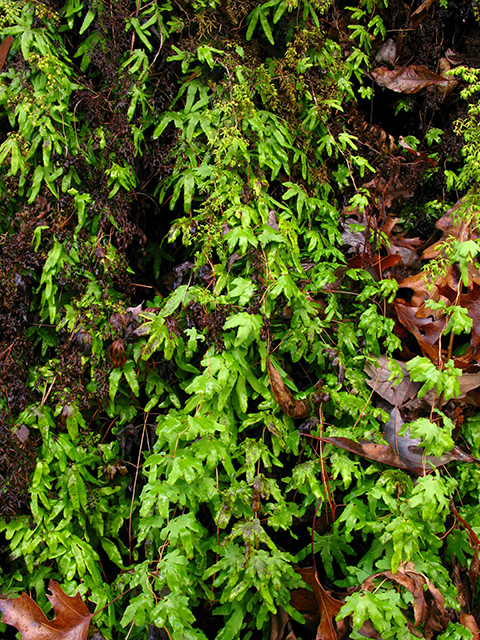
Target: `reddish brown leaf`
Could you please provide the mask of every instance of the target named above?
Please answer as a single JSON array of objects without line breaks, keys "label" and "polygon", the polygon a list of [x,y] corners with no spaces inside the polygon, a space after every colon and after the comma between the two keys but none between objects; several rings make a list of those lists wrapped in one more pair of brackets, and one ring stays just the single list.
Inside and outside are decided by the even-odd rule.
[{"label": "reddish brown leaf", "polygon": [[439,253],[439,249],[444,242],[450,238],[451,240],[456,239],[462,242],[470,239],[475,240],[479,239],[480,233],[477,227],[471,224],[473,220],[475,211],[469,213],[468,220],[464,214],[461,218],[457,215],[458,211],[465,203],[464,199],[460,199],[452,208],[447,211],[445,215],[436,222],[435,227],[442,232],[442,236],[441,240],[431,246],[423,252],[422,259],[429,259],[438,257]]},{"label": "reddish brown leaf", "polygon": [[473,357],[477,360],[480,347],[480,285],[470,279],[471,285],[467,294],[463,294],[460,296],[459,303],[461,307],[467,309],[469,317],[472,319],[473,323],[471,335],[470,344],[473,350]]},{"label": "reddish brown leaf", "polygon": [[[381,177],[375,176],[373,179],[366,183],[362,184],[362,188],[368,188],[378,199],[379,195],[384,200],[386,208],[391,208],[395,200],[401,200],[412,197],[413,193],[410,188],[397,178],[388,181]],[[398,220],[397,219],[389,218],[387,222],[383,225],[382,230],[384,232],[390,237],[386,227],[392,228]],[[395,141],[394,148],[391,149],[390,154],[392,154],[396,149],[396,143]],[[354,214],[355,210],[350,213]],[[392,225],[392,220],[394,221]]]},{"label": "reddish brown leaf", "polygon": [[472,559],[468,573],[468,577],[469,577],[473,592],[475,592],[477,582],[480,569],[479,549],[478,544],[474,546],[474,555]]},{"label": "reddish brown leaf", "polygon": [[79,593],[73,597],[67,596],[57,582],[50,580],[49,587],[51,595],[46,594],[53,607],[56,617],[50,621],[33,599],[24,593],[18,598],[12,599],[8,598],[0,599],[0,610],[3,615],[2,622],[15,627],[21,632],[23,640],[86,640],[91,619],[94,614],[90,614]]},{"label": "reddish brown leaf", "polygon": [[[475,593],[480,568],[479,551],[480,543],[477,535],[470,525],[462,517],[458,512],[452,500],[450,504],[451,509],[457,519],[467,530],[469,537],[469,541],[474,553],[468,572],[468,576],[472,593]],[[468,603],[466,597],[463,604],[460,598],[459,601],[462,607],[466,607]],[[461,590],[459,588],[459,598],[462,596]]]},{"label": "reddish brown leaf", "polygon": [[403,261],[400,255],[389,255],[383,258],[376,254],[369,259],[368,261],[364,255],[356,255],[347,259],[347,265],[348,269],[366,269],[372,275],[378,279],[383,277],[383,272]]},{"label": "reddish brown leaf", "polygon": [[374,580],[379,577],[383,577],[387,578],[393,582],[396,582],[412,593],[414,600],[414,612],[415,626],[422,624],[427,616],[427,606],[425,600],[423,587],[425,580],[421,575],[414,571],[407,571],[408,565],[401,565],[395,574],[390,571],[375,574],[366,579],[362,585],[363,590],[374,591],[375,587]]},{"label": "reddish brown leaf", "polygon": [[401,245],[394,242],[390,242],[390,246],[388,248],[388,253],[392,256],[399,258],[405,267],[413,268],[417,268],[421,266],[420,260],[419,260],[417,252],[407,247]]},{"label": "reddish brown leaf", "polygon": [[438,296],[434,297],[426,288],[427,281],[425,273],[421,272],[417,274],[409,277],[399,283],[399,292],[397,298],[403,299],[404,295],[410,306],[415,307],[421,307],[425,301],[431,297],[436,301],[438,300]]},{"label": "reddish brown leaf", "polygon": [[452,577],[452,581],[457,590],[457,601],[460,606],[460,611],[467,614],[470,610],[470,605],[472,598],[471,584],[469,584],[468,577],[465,572],[461,569],[458,558],[454,557],[452,562],[453,566],[450,574]]},{"label": "reddish brown leaf", "polygon": [[401,255],[396,254],[392,254],[382,258],[377,255],[374,256],[373,261],[373,266],[378,276],[381,278],[383,270],[389,269],[399,263],[402,259]]},{"label": "reddish brown leaf", "polygon": [[[462,283],[460,271],[457,265],[451,265],[444,276],[438,278],[433,284],[434,288],[433,292],[426,289],[425,276],[421,273],[406,279],[399,283],[399,291],[397,299],[393,305],[400,323],[414,335],[424,354],[434,362],[438,362],[439,353],[438,342],[445,329],[446,321],[446,316],[439,311],[434,311],[425,305],[426,300],[443,301],[448,307],[456,304],[466,309],[473,323],[470,339],[470,346],[468,352],[455,361],[455,365],[462,369],[466,369],[472,361],[477,359],[480,352],[480,274],[477,267],[472,264],[468,266],[468,292],[458,295],[459,289]],[[470,391],[477,387],[468,383]],[[395,332],[400,335],[396,327]]]},{"label": "reddish brown leaf", "polygon": [[303,418],[309,415],[310,411],[310,404],[305,400],[297,400],[286,386],[281,375],[272,364],[269,357],[267,357],[267,368],[270,382],[275,399],[284,413],[293,418]]},{"label": "reddish brown leaf", "polygon": [[480,636],[479,628],[473,615],[460,612],[459,619],[461,624],[471,631],[474,640],[479,640]]},{"label": "reddish brown leaf", "polygon": [[411,15],[409,23],[409,29],[416,29],[420,23],[424,20],[431,6],[435,0],[425,0]]},{"label": "reddish brown leaf", "polygon": [[[437,366],[440,364],[438,344],[431,344],[426,341],[421,339],[417,339],[419,345],[423,355],[428,358]],[[423,400],[426,396],[421,399]]]},{"label": "reddish brown leaf", "polygon": [[4,65],[10,48],[13,40],[13,37],[9,34],[2,42],[0,46],[0,70],[2,69]]},{"label": "reddish brown leaf", "polygon": [[[296,590],[308,595],[303,602],[304,605],[308,603],[310,614],[314,616],[320,616],[320,620],[316,634],[316,640],[337,640],[337,631],[334,620],[344,603],[334,598],[324,589],[319,580],[314,567],[309,568],[295,569],[306,583],[313,588],[313,594],[305,590]],[[303,613],[300,607],[300,601],[292,598],[292,605]],[[314,595],[314,600],[310,597]]]},{"label": "reddish brown leaf", "polygon": [[426,592],[427,603],[429,605],[427,618],[424,629],[425,636],[428,638],[432,637],[433,633],[442,633],[446,628],[450,621],[449,615],[445,609],[445,599],[441,592],[433,585],[429,579],[425,575],[425,581],[428,588]]},{"label": "reddish brown leaf", "polygon": [[[308,626],[311,627],[315,624],[315,629],[318,625],[319,617],[319,606],[314,592],[310,591],[305,588],[300,588],[292,591],[291,594],[290,604],[299,612],[303,615]],[[304,579],[306,583],[308,581]]]},{"label": "reddish brown leaf", "polygon": [[421,151],[417,151],[406,142],[403,136],[399,136],[399,145],[407,150],[411,153],[417,158],[416,163],[420,162],[424,162],[431,165],[431,166],[435,166],[435,161],[429,157],[427,153]]},{"label": "reddish brown leaf", "polygon": [[395,301],[394,306],[400,321],[419,341],[423,341],[430,345],[435,345],[444,331],[446,322],[445,317],[435,318],[436,313],[430,309],[424,306],[420,307],[415,307],[403,304]]},{"label": "reddish brown leaf", "polygon": [[285,639],[286,640],[298,640],[291,627],[289,614],[281,607],[279,605],[277,608],[277,614],[271,614],[271,625],[270,640],[281,640],[284,636],[285,629],[289,626],[289,633]]},{"label": "reddish brown leaf", "polygon": [[385,578],[402,586],[412,593],[414,601],[414,625],[418,626],[425,622],[424,632],[426,637],[431,637],[433,630],[437,633],[443,632],[449,623],[450,619],[445,608],[445,598],[427,577],[415,570],[413,563],[409,562],[399,566],[396,573],[389,571],[376,573],[362,583],[362,589],[374,592],[375,587],[374,580],[378,578]]},{"label": "reddish brown leaf", "polygon": [[390,445],[383,445],[371,443],[359,442],[343,437],[318,437],[319,440],[329,443],[356,454],[371,460],[394,467],[412,471],[416,473],[423,474],[423,468],[413,468],[405,464],[395,452]]},{"label": "reddish brown leaf", "polygon": [[[437,85],[436,89],[437,93],[440,93],[444,98],[448,95],[453,92],[458,85],[458,81],[451,77],[448,77],[447,85]],[[451,70],[451,64],[448,58],[444,57],[439,59],[438,67],[439,73],[442,77],[447,77],[447,72]]]},{"label": "reddish brown leaf", "polygon": [[414,94],[429,86],[448,86],[448,80],[441,76],[432,72],[426,67],[415,65],[393,70],[384,67],[380,67],[373,70],[370,73],[374,80],[380,85],[393,91],[405,94]]}]

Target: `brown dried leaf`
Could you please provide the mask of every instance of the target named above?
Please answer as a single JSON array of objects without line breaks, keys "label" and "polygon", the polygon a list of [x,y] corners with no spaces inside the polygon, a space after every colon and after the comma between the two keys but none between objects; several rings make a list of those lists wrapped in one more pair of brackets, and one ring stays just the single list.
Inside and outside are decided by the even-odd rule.
[{"label": "brown dried leaf", "polygon": [[480,285],[478,284],[470,278],[471,285],[467,294],[462,294],[459,299],[459,305],[467,310],[469,316],[472,320],[473,324],[471,333],[470,344],[473,350],[473,358],[477,360],[480,348]]},{"label": "brown dried leaf", "polygon": [[[435,227],[442,232],[442,236],[441,240],[431,246],[423,252],[422,259],[424,260],[438,257],[440,245],[450,238],[459,240],[461,242],[471,239],[476,241],[480,235],[480,231],[474,226],[466,221],[466,217],[464,214],[461,219],[457,214],[458,209],[464,205],[464,199],[462,198],[450,209],[446,213],[445,215],[436,222]],[[467,217],[471,221],[475,212]]]},{"label": "brown dried leaf", "polygon": [[[396,364],[402,369],[403,377],[399,383],[398,376],[389,381],[390,371],[388,364],[388,358],[385,356],[381,356],[377,359],[378,367],[370,363],[365,366],[364,371],[370,378],[365,381],[372,390],[373,390],[382,398],[391,405],[398,407],[406,406],[411,410],[422,383],[416,383],[412,381],[403,362],[395,360]],[[460,394],[456,399],[462,400],[468,404],[478,405],[470,393],[480,387],[480,373],[463,373],[459,380]],[[422,397],[422,402],[426,407],[430,407],[434,397],[434,391],[430,390]],[[426,345],[422,343],[422,349]]]},{"label": "brown dried leaf", "polygon": [[431,6],[435,0],[425,0],[411,15],[408,27],[411,29],[416,29],[420,23],[424,20]]},{"label": "brown dried leaf", "polygon": [[[395,200],[401,200],[412,197],[413,193],[409,187],[404,184],[401,180],[395,179],[387,181],[382,177],[375,176],[373,179],[366,183],[362,183],[362,188],[368,188],[376,198],[380,197],[384,200],[386,208],[391,208]],[[390,151],[391,154],[396,149],[397,145],[392,136],[388,137],[392,139],[393,147]],[[390,224],[391,218],[389,218],[388,224]],[[385,227],[381,230],[386,232]],[[351,212],[354,213],[355,209]],[[395,222],[391,225],[394,226]]]},{"label": "brown dried leaf", "polygon": [[[434,292],[427,291],[424,274],[420,273],[406,279],[399,283],[399,289],[396,300],[393,305],[400,323],[411,333],[415,336],[424,354],[436,363],[439,357],[438,342],[445,329],[446,321],[446,316],[439,312],[431,309],[424,304],[430,299],[443,302],[448,306],[458,305],[466,309],[473,322],[468,352],[456,360],[456,365],[465,370],[473,360],[478,360],[480,352],[480,274],[478,268],[474,265],[468,265],[468,276],[469,284],[467,293],[457,294],[462,283],[460,270],[457,265],[451,265],[444,276],[440,277],[434,283]],[[477,388],[470,386],[470,390]]]},{"label": "brown dried leaf", "polygon": [[386,64],[393,67],[394,66],[397,53],[395,41],[391,38],[388,38],[383,44],[378,51],[375,56],[375,60],[380,64]]},{"label": "brown dried leaf", "polygon": [[408,293],[408,297],[404,298],[408,300],[408,304],[413,307],[421,307],[425,301],[431,297],[433,299],[437,301],[439,297],[435,297],[426,289],[426,277],[425,273],[421,272],[402,280],[399,284],[399,292],[396,297],[403,299]]},{"label": "brown dried leaf", "polygon": [[0,46],[0,70],[2,69],[4,65],[13,40],[13,37],[9,34],[2,42]]},{"label": "brown dried leaf", "polygon": [[406,67],[392,70],[385,67],[380,67],[372,70],[370,73],[374,80],[380,85],[393,91],[405,94],[414,94],[429,86],[448,86],[448,80],[441,76],[432,72],[426,67],[418,65],[414,65]]},{"label": "brown dried leaf", "polygon": [[29,429],[23,424],[13,431],[13,434],[17,437],[19,441],[23,444],[28,440],[30,433]]},{"label": "brown dried leaf", "polygon": [[423,468],[406,465],[395,452],[390,445],[383,445],[371,443],[359,442],[343,437],[318,437],[322,442],[326,442],[371,460],[384,464],[398,468],[413,471],[419,474],[423,474]]},{"label": "brown dried leaf", "polygon": [[452,562],[453,566],[451,573],[453,583],[457,590],[457,595],[456,599],[462,612],[468,612],[470,609],[469,605],[471,601],[471,590],[466,573],[462,571],[459,563],[458,558],[454,557]]},{"label": "brown dried leaf", "polygon": [[[311,614],[315,615],[315,613],[320,615],[320,622],[316,634],[316,640],[337,640],[337,630],[333,620],[337,615],[344,603],[334,598],[324,589],[319,580],[314,566],[309,568],[301,568],[295,569],[306,583],[313,588],[314,602],[311,598],[312,593],[305,590],[296,590],[310,594],[310,598],[305,602],[309,603]],[[299,602],[292,599],[292,605],[298,608],[293,602]],[[303,612],[301,608],[298,610]]]},{"label": "brown dried leaf", "polygon": [[445,608],[445,598],[427,577],[415,570],[413,563],[409,562],[400,565],[395,574],[390,571],[380,572],[373,575],[368,578],[361,584],[364,590],[372,591],[375,589],[374,580],[377,578],[386,578],[402,586],[412,593],[414,601],[414,607],[415,627],[425,622],[424,634],[426,638],[431,637],[432,632],[440,633],[444,631],[450,621],[448,614]]},{"label": "brown dried leaf", "polygon": [[[458,81],[451,77],[447,77],[448,82],[446,86],[442,85],[438,85],[435,90],[444,97],[448,95],[453,92],[458,85]],[[447,72],[451,70],[451,64],[448,58],[444,57],[439,59],[439,75],[446,77]]]},{"label": "brown dried leaf", "polygon": [[373,640],[383,640],[380,634],[373,625],[370,620],[366,620],[360,629],[358,633],[363,636],[367,638],[371,638]]},{"label": "brown dried leaf", "polygon": [[343,268],[344,272],[350,269],[364,269],[370,273],[376,280],[383,277],[383,272],[400,263],[403,259],[398,255],[390,255],[383,258],[377,254],[368,259],[368,256],[356,255],[347,259],[347,269]]},{"label": "brown dried leaf", "polygon": [[390,571],[383,572],[375,574],[366,579],[362,584],[363,589],[369,591],[374,591],[375,587],[374,580],[379,577],[383,577],[387,578],[393,582],[396,582],[412,593],[414,600],[414,612],[415,626],[418,626],[424,622],[427,616],[427,605],[425,601],[423,586],[425,583],[425,578],[416,572],[408,570],[409,566],[408,563],[400,566],[395,574]]},{"label": "brown dried leaf", "polygon": [[425,307],[415,307],[403,304],[395,301],[394,306],[399,320],[418,340],[433,346],[437,343],[444,331],[446,322],[445,317],[435,318],[435,312]]},{"label": "brown dried leaf", "polygon": [[[290,616],[282,607],[278,606],[276,614],[271,614],[271,623],[270,640],[280,640],[283,638],[285,630],[287,626],[290,622]],[[289,639],[292,640],[297,640],[296,636],[290,628],[290,632],[285,640]]]},{"label": "brown dried leaf", "polygon": [[270,382],[275,399],[284,413],[293,418],[299,419],[308,416],[310,412],[310,404],[305,400],[297,400],[286,386],[281,375],[272,364],[269,357],[267,357],[267,368]]},{"label": "brown dried leaf", "polygon": [[478,543],[474,547],[474,554],[469,568],[468,575],[473,592],[475,592],[477,582],[480,569],[480,565],[479,552]]},{"label": "brown dried leaf", "polygon": [[452,66],[456,66],[460,65],[464,63],[464,56],[456,52],[455,52],[450,48],[446,51],[445,55],[447,59],[450,63]]},{"label": "brown dried leaf", "polygon": [[465,627],[471,631],[474,640],[479,640],[480,636],[479,628],[473,615],[461,612],[460,611],[459,619],[460,623]]},{"label": "brown dried leaf", "polygon": [[356,251],[360,252],[364,250],[366,244],[365,229],[359,230],[355,230],[355,225],[359,224],[358,220],[349,217],[345,222],[341,236],[342,240],[342,246],[346,246],[351,247],[350,252]]},{"label": "brown dried leaf", "polygon": [[445,608],[445,598],[441,593],[425,575],[426,584],[428,588],[426,592],[427,603],[429,604],[427,619],[424,628],[424,633],[426,638],[431,638],[434,633],[442,633],[451,621]]},{"label": "brown dried leaf", "polygon": [[400,257],[402,262],[405,267],[409,267],[412,269],[421,267],[421,263],[418,257],[417,252],[407,247],[397,244],[394,242],[390,242],[390,246],[388,248],[388,252],[390,255]]},{"label": "brown dried leaf", "polygon": [[56,617],[50,621],[33,599],[24,593],[18,598],[12,599],[8,598],[0,599],[0,610],[3,615],[2,622],[15,627],[21,632],[23,640],[86,640],[91,619],[95,615],[90,613],[79,594],[73,597],[67,596],[57,582],[50,580],[48,587],[52,595],[46,595],[53,607]]},{"label": "brown dried leaf", "polygon": [[401,367],[403,374],[403,378],[400,382],[397,376],[389,381],[391,373],[388,364],[389,359],[385,356],[381,356],[377,358],[378,368],[368,362],[364,369],[365,373],[371,377],[365,381],[380,397],[393,406],[400,407],[415,398],[422,384],[412,382],[407,371],[404,363],[399,361],[394,361]]}]

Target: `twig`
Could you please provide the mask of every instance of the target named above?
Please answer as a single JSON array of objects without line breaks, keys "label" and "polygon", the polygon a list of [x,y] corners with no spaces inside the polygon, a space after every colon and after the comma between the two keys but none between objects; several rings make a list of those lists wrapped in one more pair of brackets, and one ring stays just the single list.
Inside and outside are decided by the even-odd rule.
[{"label": "twig", "polygon": [[136,470],[134,481],[129,517],[128,533],[129,541],[129,563],[132,564],[132,516],[135,497],[136,485],[137,483],[140,465],[140,461],[142,453],[142,449],[147,423],[149,413],[146,413],[143,427],[141,440],[139,450],[137,461]]}]

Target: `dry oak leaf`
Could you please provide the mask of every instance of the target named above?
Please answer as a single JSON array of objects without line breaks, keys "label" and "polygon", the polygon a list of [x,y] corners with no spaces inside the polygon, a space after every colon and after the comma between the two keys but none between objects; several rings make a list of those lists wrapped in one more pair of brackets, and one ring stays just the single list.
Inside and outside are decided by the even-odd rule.
[{"label": "dry oak leaf", "polygon": [[457,291],[449,286],[437,286],[440,294],[448,300],[452,305],[457,304],[468,311],[468,315],[472,320],[472,328],[470,342],[473,354],[473,359],[478,360],[480,348],[480,284],[471,278],[469,272],[469,277],[470,285],[468,289],[468,293],[462,293],[457,299]]},{"label": "dry oak leaf", "polygon": [[[271,623],[270,640],[280,640],[284,637],[284,640],[298,640],[298,639],[292,628],[289,614],[280,606],[277,606],[277,614],[271,614]],[[285,637],[285,631],[289,632]]]},{"label": "dry oak leaf", "polygon": [[469,219],[467,220],[457,214],[465,204],[465,200],[461,199],[450,209],[435,223],[435,227],[442,232],[442,238],[437,242],[426,249],[421,256],[422,260],[432,259],[438,257],[443,244],[447,241],[451,241],[455,239],[461,242],[469,240],[477,240],[480,236],[479,228],[474,224],[474,219],[477,211],[468,210]]},{"label": "dry oak leaf", "polygon": [[291,603],[295,608],[303,614],[309,614],[310,619],[319,621],[316,631],[316,636],[315,640],[338,640],[339,636],[343,635],[342,630],[337,625],[341,626],[342,621],[336,624],[334,621],[344,603],[341,601],[332,597],[323,587],[318,578],[317,572],[314,567],[296,568],[296,571],[300,574],[302,578],[313,590],[313,593],[304,589],[297,589],[292,592]]},{"label": "dry oak leaf", "polygon": [[[360,186],[369,190],[374,196],[383,198],[386,207],[391,208],[395,200],[401,200],[412,197],[414,194],[402,181],[396,178],[387,182],[387,180],[381,177],[376,177],[366,183],[364,183]],[[390,232],[395,225],[398,219],[394,219],[392,224],[392,218],[388,218],[382,229],[390,239]],[[348,212],[352,215],[357,215],[358,207],[351,209],[345,208],[344,211]],[[389,133],[389,139],[392,139],[394,145],[390,153],[392,156],[397,146],[395,139]],[[381,132],[381,139],[383,134],[386,136],[384,131],[378,127],[375,128]],[[404,137],[400,136],[400,140]]]},{"label": "dry oak leaf", "polygon": [[414,335],[418,342],[426,343],[430,345],[436,345],[443,334],[445,330],[446,321],[445,317],[440,317],[439,313],[422,305],[421,307],[417,307],[406,305],[396,301],[394,307],[400,322],[404,326]]},{"label": "dry oak leaf", "polygon": [[427,288],[429,282],[425,273],[424,272],[420,272],[417,274],[406,278],[399,283],[399,288],[397,294],[397,299],[401,304],[404,300],[407,305],[407,299],[409,305],[413,307],[421,307],[427,299],[432,299],[438,302],[438,294],[435,298],[435,293],[430,292]]},{"label": "dry oak leaf", "polygon": [[472,634],[473,640],[479,640],[480,636],[480,632],[476,621],[474,616],[466,613],[460,612],[459,617],[460,624],[461,624],[465,627],[470,630]]},{"label": "dry oak leaf", "polygon": [[56,617],[52,620],[48,620],[42,610],[33,599],[23,592],[19,598],[0,598],[0,610],[3,615],[2,622],[15,627],[22,633],[22,640],[86,640],[91,619],[95,615],[90,613],[78,592],[74,597],[67,596],[57,582],[50,580],[48,587],[52,595],[46,595],[53,607]]},{"label": "dry oak leaf", "polygon": [[[426,287],[425,276],[423,272],[400,281],[396,300],[393,304],[398,320],[417,340],[424,354],[434,362],[438,362],[438,343],[446,328],[447,318],[441,311],[434,310],[426,306],[426,301],[430,300],[444,302],[447,307],[457,305],[467,310],[473,324],[470,339],[469,353],[454,364],[463,368],[472,362],[479,360],[480,352],[480,274],[478,268],[473,265],[468,265],[467,269],[469,285],[465,293],[458,294],[463,280],[457,264],[449,266],[445,274],[438,278],[434,285],[434,292],[429,292]],[[398,335],[398,324],[394,330]],[[405,301],[410,298],[409,303]]]},{"label": "dry oak leaf", "polygon": [[282,410],[285,413],[290,417],[298,419],[308,416],[310,412],[310,404],[305,400],[297,400],[286,386],[281,375],[272,364],[269,357],[267,357],[267,367],[270,383],[275,399]]},{"label": "dry oak leaf", "polygon": [[375,587],[374,580],[378,578],[385,578],[402,586],[412,593],[414,603],[414,625],[418,626],[425,621],[424,636],[429,639],[434,633],[444,632],[450,620],[449,616],[445,608],[445,598],[441,593],[426,576],[416,571],[413,563],[409,562],[400,565],[395,573],[388,571],[376,573],[365,580],[362,584],[362,590],[374,591]]},{"label": "dry oak leaf", "polygon": [[420,65],[412,65],[410,66],[392,70],[385,67],[378,67],[369,73],[378,84],[393,91],[405,94],[414,94],[429,86],[448,87],[448,79],[439,75]]},{"label": "dry oak leaf", "polygon": [[401,368],[403,375],[402,379],[397,376],[391,379],[391,372],[389,366],[389,358],[385,356],[376,357],[376,362],[370,362],[365,365],[364,370],[370,378],[366,380],[368,386],[387,402],[393,406],[400,407],[416,397],[422,385],[423,384],[411,380],[403,362],[395,360],[395,364]]},{"label": "dry oak leaf", "polygon": [[[453,582],[458,591],[457,601],[460,605],[459,620],[461,624],[472,632],[473,640],[479,640],[480,634],[478,626],[475,618],[470,612],[472,593],[475,592],[475,583],[468,579],[471,577],[461,570],[457,560],[455,560],[452,574]],[[476,556],[478,562],[478,545],[475,545]]]},{"label": "dry oak leaf", "polygon": [[376,462],[397,468],[415,472],[422,476],[424,470],[419,467],[412,467],[407,465],[397,454],[390,445],[385,445],[366,442],[357,442],[348,438],[339,436],[333,437],[316,437],[320,441],[331,444],[355,454]]},{"label": "dry oak leaf", "polygon": [[[366,379],[366,384],[384,400],[393,406],[406,407],[411,410],[425,405],[425,409],[431,406],[435,396],[433,389],[427,392],[422,398],[418,407],[415,406],[418,392],[423,384],[412,381],[406,369],[405,363],[399,360],[393,360],[402,370],[403,378],[397,376],[390,380],[391,374],[388,364],[389,358],[385,356],[379,356],[376,360],[366,364],[364,368],[365,373],[370,377]],[[454,400],[463,401],[467,404],[474,405],[479,404],[475,401],[476,395],[472,397],[471,392],[480,388],[480,373],[463,373],[459,380],[460,393]],[[455,359],[455,366],[459,366],[458,359]]]}]

